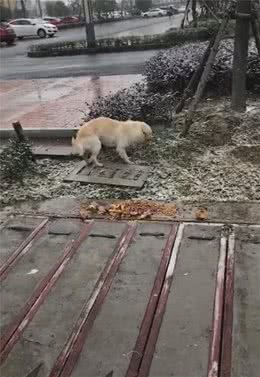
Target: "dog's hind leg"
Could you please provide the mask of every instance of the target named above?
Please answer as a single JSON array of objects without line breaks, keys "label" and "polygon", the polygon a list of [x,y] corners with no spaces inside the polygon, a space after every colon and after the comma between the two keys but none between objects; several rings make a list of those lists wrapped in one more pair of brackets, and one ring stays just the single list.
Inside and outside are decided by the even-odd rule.
[{"label": "dog's hind leg", "polygon": [[120,146],[118,146],[116,150],[117,150],[117,152],[122,159],[128,164],[133,164],[135,163],[131,161],[128,156],[124,147]]},{"label": "dog's hind leg", "polygon": [[101,167],[104,165],[100,163],[97,158],[99,154],[102,147],[100,140],[96,137],[89,141],[89,149],[91,153],[91,155],[88,161],[88,163],[93,163],[97,166]]}]

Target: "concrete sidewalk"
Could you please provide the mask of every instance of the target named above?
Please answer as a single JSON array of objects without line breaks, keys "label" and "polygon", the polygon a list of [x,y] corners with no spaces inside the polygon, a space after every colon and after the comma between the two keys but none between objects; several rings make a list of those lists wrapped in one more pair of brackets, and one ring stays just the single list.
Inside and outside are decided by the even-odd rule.
[{"label": "concrete sidewalk", "polygon": [[12,122],[19,120],[24,128],[50,128],[57,127],[61,128],[78,127],[84,115],[82,112],[87,112],[86,102],[90,103],[99,96],[104,96],[110,93],[114,93],[120,89],[128,87],[141,79],[141,75],[124,75],[122,76],[86,77],[50,79],[24,80],[0,81],[0,102],[1,128],[8,128],[12,127]]}]

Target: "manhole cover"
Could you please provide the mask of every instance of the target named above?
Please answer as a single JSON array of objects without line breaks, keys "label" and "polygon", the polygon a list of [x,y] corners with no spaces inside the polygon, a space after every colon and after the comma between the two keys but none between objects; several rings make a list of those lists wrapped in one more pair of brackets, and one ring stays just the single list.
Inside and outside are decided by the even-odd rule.
[{"label": "manhole cover", "polygon": [[142,188],[148,176],[149,168],[145,166],[131,165],[111,163],[106,164],[106,166],[102,167],[88,166],[85,161],[81,161],[78,165],[63,181],[69,182],[74,181],[87,184],[91,183],[100,184],[134,187],[138,188]]}]

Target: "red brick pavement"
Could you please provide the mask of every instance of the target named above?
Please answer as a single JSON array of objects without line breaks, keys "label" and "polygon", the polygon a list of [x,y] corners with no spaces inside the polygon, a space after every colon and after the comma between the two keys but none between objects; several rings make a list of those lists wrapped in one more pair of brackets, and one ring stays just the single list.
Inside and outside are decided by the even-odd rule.
[{"label": "red brick pavement", "polygon": [[0,100],[1,128],[10,128],[13,122],[19,120],[22,124],[24,128],[49,128],[56,127],[63,128],[79,126],[83,116],[83,112],[87,111],[86,102],[91,103],[96,97],[114,93],[120,89],[128,87],[134,83],[140,81],[140,75],[126,75],[122,76],[92,77],[63,78],[57,79],[20,80],[6,81],[0,81]]}]

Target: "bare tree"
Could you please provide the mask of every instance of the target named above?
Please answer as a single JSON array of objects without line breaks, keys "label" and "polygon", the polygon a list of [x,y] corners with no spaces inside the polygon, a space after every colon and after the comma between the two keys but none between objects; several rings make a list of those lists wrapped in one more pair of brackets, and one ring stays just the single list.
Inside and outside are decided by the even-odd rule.
[{"label": "bare tree", "polygon": [[259,57],[260,55],[260,17],[259,12],[257,9],[258,6],[260,11],[260,4],[258,0],[257,0],[252,3],[252,11],[251,22],[252,30],[255,38],[256,48],[257,46]]},{"label": "bare tree", "polygon": [[246,107],[246,78],[247,64],[248,50],[249,40],[250,20],[252,16],[251,11],[251,0],[237,0],[236,19],[235,40],[232,76],[232,109],[236,111],[245,111]]},{"label": "bare tree", "polygon": [[181,136],[185,136],[188,134],[192,121],[195,112],[199,102],[202,97],[215,59],[220,43],[223,38],[230,18],[233,12],[234,4],[232,0],[226,12],[215,38],[214,37],[214,42],[209,54],[208,59],[206,63],[202,74],[195,94],[191,103],[185,120],[185,124],[184,129],[181,134]]},{"label": "bare tree", "polygon": [[82,13],[82,0],[70,0],[68,3],[69,8],[71,9],[71,13],[74,15],[78,15],[80,17]]},{"label": "bare tree", "polygon": [[184,28],[185,20],[188,20],[188,14],[189,10],[190,0],[187,0],[184,14],[181,24],[181,29],[183,29]]},{"label": "bare tree", "polygon": [[228,0],[199,0],[201,10],[201,14],[206,17],[211,17],[212,13],[216,14],[224,12],[227,7],[228,3]]}]

